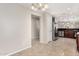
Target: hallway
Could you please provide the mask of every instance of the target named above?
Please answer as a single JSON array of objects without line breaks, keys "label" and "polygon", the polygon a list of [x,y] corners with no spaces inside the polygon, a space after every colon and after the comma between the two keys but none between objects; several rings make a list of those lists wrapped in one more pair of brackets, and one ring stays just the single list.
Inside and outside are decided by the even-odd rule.
[{"label": "hallway", "polygon": [[50,42],[47,44],[38,43],[40,42],[37,40],[33,40],[32,46],[33,44],[32,48],[30,48],[26,50],[20,52],[13,55],[11,56],[75,56],[79,55],[76,50],[76,43],[75,39],[65,38],[58,38],[58,40]]}]

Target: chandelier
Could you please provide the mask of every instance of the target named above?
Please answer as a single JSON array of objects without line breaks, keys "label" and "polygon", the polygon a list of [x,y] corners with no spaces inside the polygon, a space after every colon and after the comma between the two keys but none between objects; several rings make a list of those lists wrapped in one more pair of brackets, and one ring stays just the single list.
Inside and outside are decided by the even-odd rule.
[{"label": "chandelier", "polygon": [[32,6],[32,10],[38,11],[36,10],[44,11],[48,8],[48,4],[44,3],[33,3]]}]

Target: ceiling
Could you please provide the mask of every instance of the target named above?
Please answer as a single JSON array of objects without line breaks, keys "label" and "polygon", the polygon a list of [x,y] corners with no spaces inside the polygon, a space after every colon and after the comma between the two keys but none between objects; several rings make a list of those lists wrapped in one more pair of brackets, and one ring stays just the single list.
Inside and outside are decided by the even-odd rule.
[{"label": "ceiling", "polygon": [[[48,3],[48,9],[45,11],[48,12],[51,14],[55,15],[59,15],[65,13],[71,13],[77,15],[79,15],[79,3]],[[31,8],[31,3],[25,3],[21,4],[22,6],[30,8],[29,7]]]},{"label": "ceiling", "polygon": [[69,3],[71,4],[67,3],[58,3],[54,4],[49,4],[49,8],[48,12],[52,13],[53,14],[58,14],[67,13],[71,13],[75,14],[79,12],[79,4],[77,4]]}]

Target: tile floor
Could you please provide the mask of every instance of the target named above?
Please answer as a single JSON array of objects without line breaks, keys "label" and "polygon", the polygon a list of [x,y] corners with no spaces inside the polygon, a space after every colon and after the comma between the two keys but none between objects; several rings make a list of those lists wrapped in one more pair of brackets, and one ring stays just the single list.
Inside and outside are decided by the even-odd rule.
[{"label": "tile floor", "polygon": [[75,39],[65,38],[58,38],[58,40],[50,42],[47,44],[40,43],[39,40],[33,40],[33,41],[32,45],[34,45],[30,48],[17,53],[12,55],[13,56],[78,56],[79,55],[76,49],[76,40]]}]

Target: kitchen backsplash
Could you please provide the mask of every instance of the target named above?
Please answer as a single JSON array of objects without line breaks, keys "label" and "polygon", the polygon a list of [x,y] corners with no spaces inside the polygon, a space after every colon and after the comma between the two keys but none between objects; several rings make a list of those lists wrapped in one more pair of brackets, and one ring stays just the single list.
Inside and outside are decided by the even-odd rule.
[{"label": "kitchen backsplash", "polygon": [[76,21],[61,21],[57,23],[57,27],[60,28],[79,28],[79,20],[78,22]]},{"label": "kitchen backsplash", "polygon": [[79,16],[71,17],[72,16],[64,17],[66,16],[62,17],[58,17],[56,20],[56,27],[59,28],[79,28]]}]

